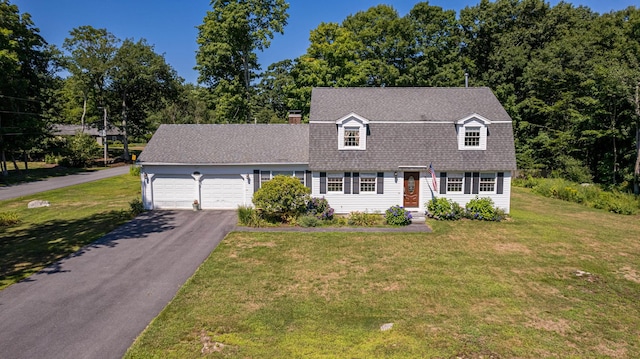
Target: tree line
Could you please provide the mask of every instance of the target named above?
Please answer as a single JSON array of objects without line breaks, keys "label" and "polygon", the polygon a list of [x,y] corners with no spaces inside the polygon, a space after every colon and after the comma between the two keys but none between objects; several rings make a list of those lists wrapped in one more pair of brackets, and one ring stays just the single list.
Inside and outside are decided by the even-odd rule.
[{"label": "tree line", "polygon": [[[2,28],[24,33],[16,40],[0,31],[1,46],[11,51],[0,51],[0,132],[2,153],[25,153],[43,138],[38,123],[99,123],[105,117],[134,137],[147,138],[160,123],[263,123],[284,122],[288,110],[300,110],[308,117],[312,86],[358,87],[363,86],[463,86],[468,73],[470,86],[489,86],[514,120],[518,167],[559,176],[580,182],[596,182],[613,186],[637,186],[640,164],[640,9],[633,7],[603,14],[562,1],[553,7],[543,0],[482,0],[457,12],[418,1],[404,17],[389,5],[380,5],[352,14],[339,23],[322,23],[309,34],[309,45],[304,55],[259,68],[258,55],[286,25],[288,5],[282,0],[214,0],[198,29],[196,63],[199,85],[186,84],[146,40],[118,39],[106,30],[84,26],[72,30],[61,50],[48,46],[26,14],[20,14],[15,6],[1,0]],[[65,68],[70,75],[60,78],[54,69]]]}]

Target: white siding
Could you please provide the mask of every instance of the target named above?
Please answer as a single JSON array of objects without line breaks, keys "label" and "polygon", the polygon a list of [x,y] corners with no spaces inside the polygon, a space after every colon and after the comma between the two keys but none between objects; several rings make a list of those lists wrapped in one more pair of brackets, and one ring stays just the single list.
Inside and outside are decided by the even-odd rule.
[{"label": "white siding", "polygon": [[[471,194],[457,193],[439,194],[440,187],[440,177],[437,177],[437,181],[438,191],[434,191],[432,187],[430,177],[427,183],[427,193],[425,193],[425,203],[434,198],[435,197],[443,197],[456,202],[463,207],[472,199],[474,199],[477,195],[479,198],[490,197],[493,201],[496,207],[499,207],[509,213],[510,207],[511,181],[512,173],[508,171],[504,171],[503,190],[503,194],[487,194],[489,193]],[[439,172],[435,173],[439,176]]]}]

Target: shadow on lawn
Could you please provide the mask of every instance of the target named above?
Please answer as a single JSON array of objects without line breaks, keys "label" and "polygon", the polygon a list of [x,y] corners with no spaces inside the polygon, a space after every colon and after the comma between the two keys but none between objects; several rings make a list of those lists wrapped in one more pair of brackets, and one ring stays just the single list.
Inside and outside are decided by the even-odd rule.
[{"label": "shadow on lawn", "polygon": [[125,223],[127,214],[121,211],[111,211],[76,220],[68,221],[57,220],[41,225],[12,231],[8,230],[0,234],[0,287],[10,284],[5,281],[13,282],[19,281],[34,273],[38,268],[47,267],[41,271],[48,274],[61,273],[62,258],[69,255],[73,257],[80,256],[96,248],[103,247],[115,247],[118,240],[146,238],[150,233],[164,232],[176,228],[171,224],[175,214],[170,211],[157,211],[145,212],[132,220]]}]

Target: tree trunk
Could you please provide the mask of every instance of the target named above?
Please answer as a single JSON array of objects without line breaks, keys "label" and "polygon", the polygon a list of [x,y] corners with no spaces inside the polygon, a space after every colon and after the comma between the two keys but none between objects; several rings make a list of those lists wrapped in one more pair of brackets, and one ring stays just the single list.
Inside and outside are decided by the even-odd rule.
[{"label": "tree trunk", "polygon": [[242,56],[243,60],[244,68],[244,76],[245,92],[247,104],[247,114],[246,123],[251,123],[251,115],[250,92],[250,76],[249,61],[248,57],[249,51],[244,51]]},{"label": "tree trunk", "polygon": [[108,142],[107,137],[108,139],[107,132],[107,110],[106,106],[103,106],[104,135],[103,140],[104,165],[105,167],[107,166],[108,150]]},{"label": "tree trunk", "polygon": [[123,142],[124,150],[124,157],[125,161],[129,161],[130,159],[129,151],[128,146],[128,139],[127,118],[127,114],[126,95],[123,95],[122,104],[122,127],[124,134]]},{"label": "tree trunk", "polygon": [[12,152],[11,157],[11,159],[14,166],[15,171],[19,174],[21,174],[21,172],[13,154]]},{"label": "tree trunk", "polygon": [[2,156],[0,164],[0,168],[4,177],[8,177],[8,173],[6,161],[5,151],[3,149],[2,151]]},{"label": "tree trunk", "polygon": [[23,151],[23,159],[25,167],[25,172],[28,172],[28,158],[26,150],[24,153]]},{"label": "tree trunk", "polygon": [[640,195],[640,81],[637,81],[635,89],[635,95],[634,102],[635,106],[636,122],[636,159],[634,171],[634,192],[636,195]]},{"label": "tree trunk", "polygon": [[83,110],[81,118],[81,125],[82,131],[84,134],[85,126],[85,120],[87,108],[87,95],[84,91],[83,94]]}]

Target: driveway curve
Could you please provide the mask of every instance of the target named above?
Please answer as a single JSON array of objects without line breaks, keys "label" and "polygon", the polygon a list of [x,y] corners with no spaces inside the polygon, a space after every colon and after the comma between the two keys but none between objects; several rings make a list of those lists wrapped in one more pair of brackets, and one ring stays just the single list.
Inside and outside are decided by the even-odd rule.
[{"label": "driveway curve", "polygon": [[13,285],[0,292],[0,358],[121,358],[138,335],[175,295],[177,291],[229,232],[236,227],[236,211],[153,211],[147,212],[79,251],[21,282]]},{"label": "driveway curve", "polygon": [[130,166],[120,166],[115,168],[78,173],[78,174],[49,178],[39,181],[25,183],[3,187],[0,187],[0,200],[6,200],[20,197],[41,192],[98,180],[128,173]]}]

